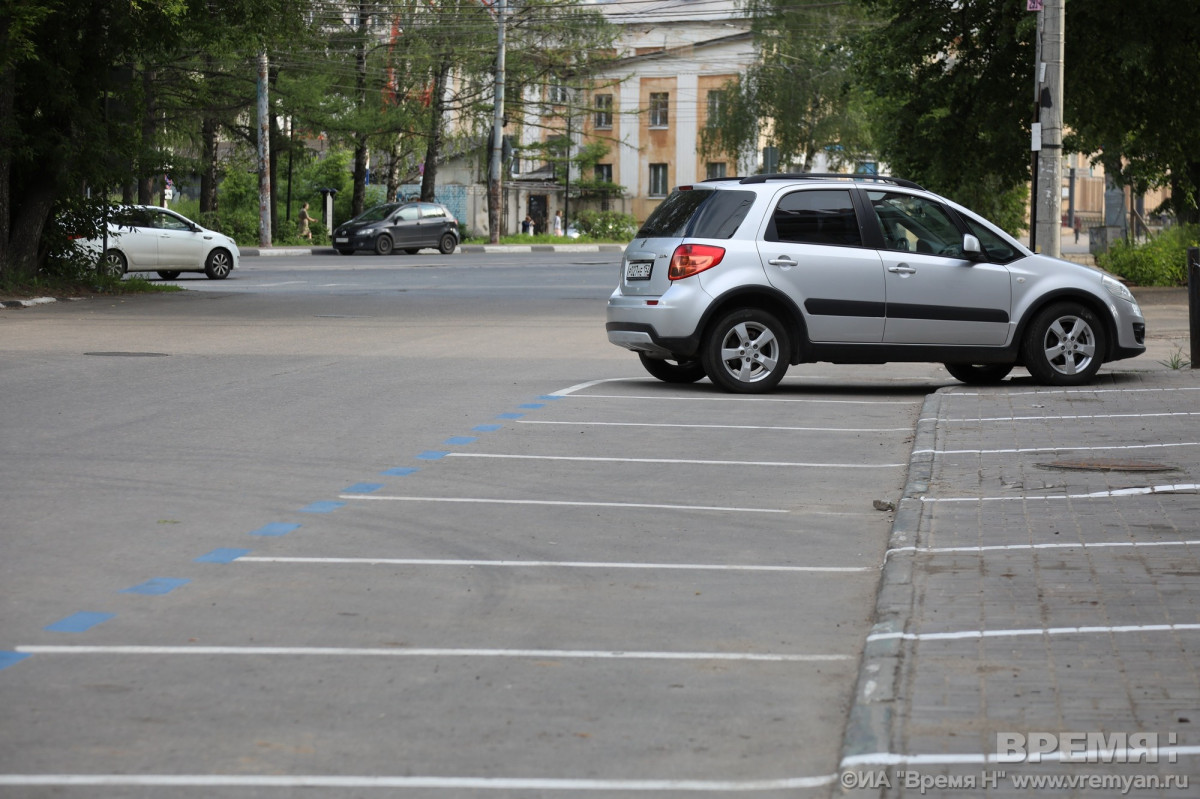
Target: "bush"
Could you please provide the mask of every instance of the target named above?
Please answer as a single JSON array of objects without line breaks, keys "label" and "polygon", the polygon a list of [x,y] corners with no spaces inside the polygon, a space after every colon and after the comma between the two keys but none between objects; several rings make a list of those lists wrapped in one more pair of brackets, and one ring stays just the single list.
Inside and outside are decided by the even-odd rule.
[{"label": "bush", "polygon": [[632,215],[611,211],[602,211],[586,210],[577,214],[574,221],[575,226],[583,235],[593,239],[604,240],[626,241],[632,238],[638,229],[637,221]]},{"label": "bush", "polygon": [[1123,278],[1133,285],[1146,286],[1179,286],[1187,283],[1187,247],[1197,246],[1200,239],[1200,226],[1191,225],[1166,229],[1152,239],[1141,245],[1118,241],[1111,245],[1109,252],[1099,255],[1096,260],[1099,266]]}]

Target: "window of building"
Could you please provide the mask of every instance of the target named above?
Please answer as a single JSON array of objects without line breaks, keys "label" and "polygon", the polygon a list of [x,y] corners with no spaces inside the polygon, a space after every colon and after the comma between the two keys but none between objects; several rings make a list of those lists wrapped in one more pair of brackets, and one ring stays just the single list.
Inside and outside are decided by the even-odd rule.
[{"label": "window of building", "polygon": [[611,129],[613,125],[613,94],[599,94],[594,97],[594,104],[595,108],[594,117],[594,127],[600,129]]},{"label": "window of building", "polygon": [[668,126],[669,93],[663,92],[653,92],[649,96],[650,127],[659,128],[664,128]]},{"label": "window of building", "polygon": [[707,107],[706,126],[711,127],[716,125],[724,106],[725,98],[724,92],[719,90],[708,91],[707,98]]},{"label": "window of building", "polygon": [[726,162],[708,162],[706,168],[706,177],[709,179],[726,178]]},{"label": "window of building", "polygon": [[548,99],[551,104],[564,105],[568,103],[569,99],[569,91],[567,87],[560,84],[551,84],[548,88]]},{"label": "window of building", "polygon": [[612,183],[613,177],[613,168],[612,164],[603,163],[594,165],[594,179],[599,182]]},{"label": "window of building", "polygon": [[668,164],[664,163],[650,164],[649,169],[649,196],[656,197],[667,196],[669,187],[668,174]]}]

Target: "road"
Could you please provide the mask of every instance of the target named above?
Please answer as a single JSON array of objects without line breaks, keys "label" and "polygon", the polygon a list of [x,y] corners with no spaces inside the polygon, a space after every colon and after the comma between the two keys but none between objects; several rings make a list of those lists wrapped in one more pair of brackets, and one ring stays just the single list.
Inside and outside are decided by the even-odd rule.
[{"label": "road", "polygon": [[603,336],[603,310],[619,256],[609,254],[248,258],[230,280],[179,279],[188,292],[61,303],[0,316],[0,496],[5,534],[0,542],[0,796],[175,796],[320,796],[689,796],[697,793],[831,796],[836,790],[839,749],[872,611],[892,515],[877,508],[903,489],[912,432],[925,394],[952,381],[935,365],[799,368],[769,397],[738,397],[655,382]]}]

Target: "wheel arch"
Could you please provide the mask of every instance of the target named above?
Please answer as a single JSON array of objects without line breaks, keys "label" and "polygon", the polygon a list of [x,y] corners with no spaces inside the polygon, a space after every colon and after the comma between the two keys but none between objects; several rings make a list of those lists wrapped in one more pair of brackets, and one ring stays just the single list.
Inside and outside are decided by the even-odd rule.
[{"label": "wheel arch", "polygon": [[787,328],[787,332],[791,338],[791,364],[803,363],[807,347],[807,329],[802,313],[796,304],[786,295],[769,287],[761,286],[747,286],[730,291],[716,298],[706,310],[698,326],[699,339],[703,341],[714,321],[733,309],[742,308],[758,308],[776,316]]},{"label": "wheel arch", "polygon": [[1104,362],[1110,361],[1118,342],[1118,333],[1117,326],[1107,305],[1102,299],[1089,293],[1071,289],[1062,289],[1044,294],[1025,309],[1017,324],[1012,341],[1017,344],[1019,357],[1023,362],[1025,354],[1021,345],[1028,327],[1034,318],[1046,308],[1059,302],[1076,302],[1093,312],[1104,327],[1106,350],[1102,357]]}]

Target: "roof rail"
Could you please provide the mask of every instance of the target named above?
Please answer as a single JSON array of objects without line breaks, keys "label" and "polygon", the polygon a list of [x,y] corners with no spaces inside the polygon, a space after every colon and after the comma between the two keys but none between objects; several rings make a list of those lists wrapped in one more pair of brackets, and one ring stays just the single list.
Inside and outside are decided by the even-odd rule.
[{"label": "roof rail", "polygon": [[741,179],[740,183],[747,184],[764,183],[773,180],[832,180],[869,181],[889,184],[921,190],[925,189],[917,183],[903,179],[880,175],[857,173],[769,173],[749,176]]}]

